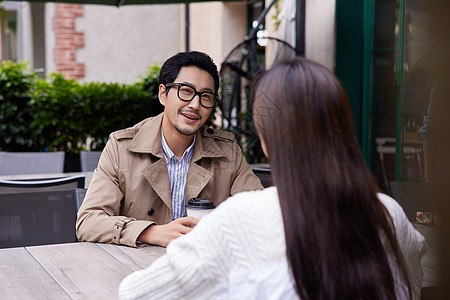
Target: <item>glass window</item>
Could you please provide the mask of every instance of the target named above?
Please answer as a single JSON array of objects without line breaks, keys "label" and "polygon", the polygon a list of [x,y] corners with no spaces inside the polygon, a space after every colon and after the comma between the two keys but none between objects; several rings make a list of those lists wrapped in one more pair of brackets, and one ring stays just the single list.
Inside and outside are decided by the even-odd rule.
[{"label": "glass window", "polygon": [[5,28],[4,32],[5,36],[5,59],[10,60],[17,61],[18,57],[17,42],[17,11],[5,11],[4,28]]},{"label": "glass window", "polygon": [[381,0],[379,1],[374,1],[373,15],[373,39],[371,53],[372,60],[371,68],[370,107],[369,113],[370,123],[371,137],[370,157],[371,167],[380,184],[384,184],[395,179],[396,123],[396,116],[398,93],[398,87],[396,71],[397,69],[397,51],[398,47],[397,43],[398,33],[398,0]]},{"label": "glass window", "polygon": [[4,48],[5,52],[4,55],[4,59],[16,61],[19,60],[24,59],[20,49],[22,49],[21,42],[21,29],[20,20],[22,15],[21,13],[21,9],[23,6],[22,2],[5,1],[1,2],[0,0],[0,8],[4,11],[3,18],[3,25],[2,23],[3,36]]},{"label": "glass window", "polygon": [[403,180],[410,181],[423,181],[425,179],[425,163],[423,153],[424,146],[423,141],[419,135],[420,128],[423,127],[423,119],[427,112],[431,93],[434,83],[429,73],[430,67],[430,53],[429,48],[430,26],[431,22],[429,13],[425,8],[426,3],[419,1],[405,1],[404,20],[403,58],[402,113],[402,163],[401,176]]},{"label": "glass window", "polygon": [[430,33],[430,16],[425,7],[426,1],[409,0],[404,1],[394,0],[379,0],[373,2],[373,30],[371,56],[371,75],[369,115],[364,117],[370,118],[369,136],[371,137],[370,158],[371,167],[380,183],[385,184],[389,181],[422,181],[426,179],[426,160],[423,152],[424,144],[420,134],[421,129],[424,125],[424,118],[427,114],[431,91],[434,84],[426,72],[430,69],[429,37]]}]

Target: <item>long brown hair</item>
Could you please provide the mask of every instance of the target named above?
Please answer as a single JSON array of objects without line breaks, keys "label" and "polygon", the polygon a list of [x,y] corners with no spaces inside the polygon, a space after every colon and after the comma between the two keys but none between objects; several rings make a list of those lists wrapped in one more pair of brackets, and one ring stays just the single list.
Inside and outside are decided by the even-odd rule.
[{"label": "long brown hair", "polygon": [[410,284],[404,262],[395,235],[395,229],[388,213],[377,197],[377,186],[364,162],[353,128],[352,120],[346,93],[337,78],[323,66],[302,58],[293,58],[277,65],[263,75],[256,83],[254,111],[254,120],[257,131],[266,143],[272,172],[272,178],[277,189],[283,217],[288,260],[296,283],[297,292],[302,299],[396,299],[395,278],[390,266],[399,270],[400,279],[407,285],[411,299]]}]

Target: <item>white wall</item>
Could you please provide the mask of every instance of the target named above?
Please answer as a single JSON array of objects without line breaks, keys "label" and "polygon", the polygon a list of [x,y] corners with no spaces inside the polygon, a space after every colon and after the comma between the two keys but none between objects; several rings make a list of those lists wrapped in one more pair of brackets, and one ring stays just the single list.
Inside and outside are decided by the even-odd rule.
[{"label": "white wall", "polygon": [[222,32],[223,24],[222,15],[223,3],[219,2],[210,2],[206,3],[190,3],[190,50],[194,50],[204,52],[211,56],[218,67],[220,66],[222,55]]},{"label": "white wall", "polygon": [[161,63],[174,54],[178,53],[185,46],[180,44],[180,26],[179,5],[174,4],[170,5],[134,5],[118,7],[95,5],[84,5],[84,16],[76,18],[76,31],[83,32],[85,45],[77,50],[77,62],[85,63],[85,77],[78,81],[85,82],[94,81],[128,83],[135,82],[146,72],[147,68],[155,63]]},{"label": "white wall", "polygon": [[306,0],[305,7],[306,5],[305,40],[305,56],[310,59],[322,64],[331,70],[333,70],[335,65],[335,0]]},{"label": "white wall", "polygon": [[[306,7],[305,20],[305,57],[322,64],[331,70],[333,70],[335,63],[335,0],[306,0],[305,7]],[[272,16],[276,13],[273,7],[266,18],[266,27],[269,31],[269,36],[276,36],[275,30],[273,25]],[[279,8],[282,10],[284,3],[288,0],[279,0]],[[266,5],[270,4],[271,0],[266,0]]]},{"label": "white wall", "polygon": [[45,69],[47,75],[51,73],[56,72],[56,68],[55,63],[53,59],[53,51],[55,44],[55,35],[53,29],[54,3],[46,3],[45,12],[45,45],[46,49],[45,54],[45,62],[46,64]]},{"label": "white wall", "polygon": [[[88,82],[92,81],[128,83],[135,82],[146,72],[147,68],[155,63],[162,63],[169,57],[185,49],[185,4],[171,4],[169,5],[134,5],[118,7],[95,5],[84,5],[84,16],[76,18],[76,32],[84,32],[84,47],[77,49],[77,62],[85,64],[85,77],[78,81],[83,82]],[[245,2],[224,3],[220,2],[190,3],[190,50],[196,50],[208,53],[220,69],[221,63],[230,50],[243,40],[247,29],[247,11]],[[53,60],[54,37],[53,28],[54,3],[48,3],[46,7],[46,73],[56,72]]]},{"label": "white wall", "polygon": [[228,3],[224,4],[223,17],[222,35],[223,39],[222,44],[222,62],[226,57],[230,51],[240,43],[243,42],[245,37],[247,33],[247,4],[244,2],[239,2],[235,3]]},{"label": "white wall", "polygon": [[247,7],[245,2],[226,3],[218,2],[208,2],[204,3],[190,3],[190,50],[195,50],[204,52],[211,56],[220,71],[221,64],[231,49],[244,40],[247,28]]}]

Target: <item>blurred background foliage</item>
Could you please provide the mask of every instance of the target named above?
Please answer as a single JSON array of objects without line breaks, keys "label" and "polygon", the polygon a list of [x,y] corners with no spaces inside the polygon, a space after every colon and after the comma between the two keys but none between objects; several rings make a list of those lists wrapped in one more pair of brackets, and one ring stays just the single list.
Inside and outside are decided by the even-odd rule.
[{"label": "blurred background foliage", "polygon": [[40,148],[34,141],[37,132],[34,131],[29,127],[33,120],[33,112],[30,103],[33,96],[33,90],[38,80],[37,74],[28,68],[26,63],[14,63],[10,61],[2,61],[0,65],[0,131],[1,135],[0,144],[0,150],[9,151],[36,151]]},{"label": "blurred background foliage", "polygon": [[0,151],[64,151],[68,153],[77,154],[82,150],[102,150],[106,143],[111,132],[132,126],[144,119],[158,114],[163,111],[163,107],[159,102],[157,97],[159,72],[160,66],[149,67],[148,71],[138,82],[131,84],[103,83],[94,82],[88,83],[79,83],[74,80],[67,80],[60,74],[51,74],[45,79],[39,78],[35,72],[29,68],[27,62],[21,62],[1,61],[0,66],[0,135]]}]

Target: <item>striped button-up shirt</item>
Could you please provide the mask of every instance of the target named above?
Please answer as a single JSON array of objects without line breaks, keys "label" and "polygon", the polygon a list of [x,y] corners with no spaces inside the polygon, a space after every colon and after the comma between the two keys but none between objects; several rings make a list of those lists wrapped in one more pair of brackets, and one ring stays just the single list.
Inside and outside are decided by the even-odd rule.
[{"label": "striped button-up shirt", "polygon": [[173,220],[185,216],[185,198],[186,180],[190,162],[193,152],[195,141],[195,135],[192,143],[185,151],[180,161],[175,154],[174,154],[165,141],[164,136],[161,129],[162,139],[162,147],[168,171],[170,184],[172,202],[173,216]]}]

